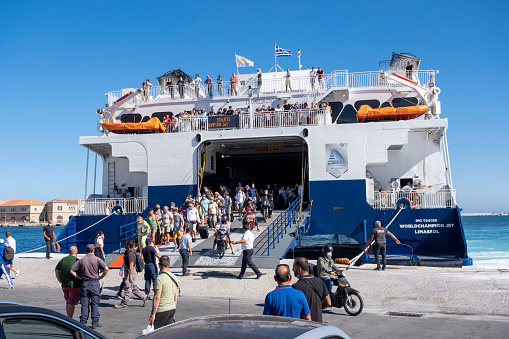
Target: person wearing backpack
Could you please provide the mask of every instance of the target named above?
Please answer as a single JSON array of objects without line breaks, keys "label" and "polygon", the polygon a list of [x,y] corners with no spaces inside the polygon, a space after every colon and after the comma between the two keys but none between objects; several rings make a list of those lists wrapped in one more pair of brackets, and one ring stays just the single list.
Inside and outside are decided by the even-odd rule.
[{"label": "person wearing backpack", "polygon": [[[148,295],[139,290],[135,283],[135,282],[139,268],[137,270],[141,258],[136,252],[134,248],[134,240],[127,240],[126,245],[126,250],[124,256],[124,290],[124,297],[120,304],[116,305],[115,304],[115,308],[126,308],[132,294],[133,294],[139,298],[143,301],[143,307],[145,306],[148,299]],[[143,267],[143,260],[141,264]]]},{"label": "person wearing backpack", "polygon": [[311,321],[323,322],[322,315],[322,310],[331,306],[331,300],[328,289],[323,280],[310,274],[309,269],[309,264],[307,259],[303,257],[299,257],[294,259],[293,268],[294,276],[299,279],[292,287],[303,292],[308,303],[311,313]]},{"label": "person wearing backpack", "polygon": [[12,254],[10,254],[10,257],[12,257],[9,261],[6,266],[9,272],[12,271],[15,273],[15,277],[17,277],[19,273],[19,269],[17,270],[14,268],[13,263],[14,255],[16,252],[16,240],[11,236],[11,232],[7,231],[5,234],[6,238],[5,240],[5,244],[6,246],[11,248],[12,250]]},{"label": "person wearing backpack", "polygon": [[161,271],[157,279],[151,315],[149,319],[149,324],[153,324],[155,329],[168,325],[176,321],[174,320],[179,292],[179,281],[175,275],[170,272],[169,273],[170,261],[169,257],[165,255],[160,258],[159,263],[159,267]]},{"label": "person wearing backpack", "polygon": [[9,262],[9,261],[5,259],[5,248],[10,248],[7,246],[5,246],[4,241],[3,239],[0,239],[0,279],[5,274],[7,281],[9,285],[9,288],[13,288],[14,286],[10,277],[9,270],[8,272],[7,266],[7,262]]}]

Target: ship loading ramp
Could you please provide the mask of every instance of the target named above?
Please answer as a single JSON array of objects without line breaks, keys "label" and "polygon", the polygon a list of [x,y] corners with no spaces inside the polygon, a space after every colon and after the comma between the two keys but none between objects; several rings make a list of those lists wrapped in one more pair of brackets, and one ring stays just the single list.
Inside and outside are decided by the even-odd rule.
[{"label": "ship loading ramp", "polygon": [[304,189],[303,202],[308,201],[309,189],[308,175],[306,170],[308,155],[308,144],[300,137],[292,137],[250,138],[206,141],[201,144],[198,154],[199,158],[199,187],[210,187],[214,191],[218,189],[220,184],[230,188],[233,196],[235,187],[241,182],[242,186],[255,184],[259,192],[269,185],[273,188],[275,184],[279,187],[288,185],[293,188],[297,183],[303,185]]}]

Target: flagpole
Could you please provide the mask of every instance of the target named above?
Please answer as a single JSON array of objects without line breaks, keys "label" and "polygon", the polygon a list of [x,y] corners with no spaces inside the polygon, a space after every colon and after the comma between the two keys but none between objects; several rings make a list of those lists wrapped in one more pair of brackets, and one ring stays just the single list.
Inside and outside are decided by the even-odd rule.
[{"label": "flagpole", "polygon": [[275,59],[275,63],[274,68],[275,66],[275,71],[277,74],[277,59],[276,46],[276,42],[274,42],[274,49]]},{"label": "flagpole", "polygon": [[302,50],[298,49],[298,56],[299,66],[299,70],[303,69],[302,68],[301,61],[301,51]]},{"label": "flagpole", "polygon": [[234,51],[235,57],[236,66],[237,72],[237,76],[239,74],[238,65],[236,51]]}]

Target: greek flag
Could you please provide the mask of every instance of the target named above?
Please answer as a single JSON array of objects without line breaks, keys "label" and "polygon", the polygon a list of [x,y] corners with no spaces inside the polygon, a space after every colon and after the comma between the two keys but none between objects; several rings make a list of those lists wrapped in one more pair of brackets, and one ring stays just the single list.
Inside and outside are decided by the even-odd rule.
[{"label": "greek flag", "polygon": [[286,50],[277,46],[276,47],[276,55],[277,57],[286,56],[292,56],[292,52],[290,50]]}]

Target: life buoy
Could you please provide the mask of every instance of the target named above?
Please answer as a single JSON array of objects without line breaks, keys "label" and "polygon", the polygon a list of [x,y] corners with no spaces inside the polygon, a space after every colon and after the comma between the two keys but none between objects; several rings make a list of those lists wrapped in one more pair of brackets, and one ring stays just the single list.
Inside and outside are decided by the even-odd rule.
[{"label": "life buoy", "polygon": [[53,248],[54,252],[58,253],[59,255],[61,250],[59,243],[58,242],[54,242],[53,244]]},{"label": "life buoy", "polygon": [[421,200],[420,194],[414,192],[409,194],[408,199],[411,203],[412,207],[414,207],[420,204]]},{"label": "life buoy", "polygon": [[285,113],[283,118],[283,122],[287,125],[289,126],[294,125],[295,118],[293,113]]}]

